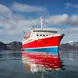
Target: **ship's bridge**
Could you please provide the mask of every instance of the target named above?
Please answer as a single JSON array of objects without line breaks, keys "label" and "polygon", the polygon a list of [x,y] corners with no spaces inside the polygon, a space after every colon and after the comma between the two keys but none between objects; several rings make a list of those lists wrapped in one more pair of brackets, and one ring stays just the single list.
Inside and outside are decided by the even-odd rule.
[{"label": "ship's bridge", "polygon": [[42,28],[44,29],[38,28],[34,28],[36,29],[32,29],[31,32],[31,36],[35,38],[38,37],[36,38],[40,37],[38,38],[50,37],[57,34],[58,32],[58,30],[54,28]]},{"label": "ship's bridge", "polygon": [[48,33],[46,32],[51,33],[57,33],[57,29],[53,28],[45,28],[43,29],[39,28],[41,29],[37,28],[36,29],[32,29],[32,32],[43,32]]}]

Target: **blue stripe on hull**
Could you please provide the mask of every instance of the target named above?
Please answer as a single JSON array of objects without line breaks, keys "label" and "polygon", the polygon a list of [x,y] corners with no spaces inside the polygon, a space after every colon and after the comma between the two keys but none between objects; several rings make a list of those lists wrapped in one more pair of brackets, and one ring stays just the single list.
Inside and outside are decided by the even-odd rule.
[{"label": "blue stripe on hull", "polygon": [[58,54],[58,47],[52,47],[48,48],[25,48],[24,50],[28,52],[48,52],[54,54]]}]

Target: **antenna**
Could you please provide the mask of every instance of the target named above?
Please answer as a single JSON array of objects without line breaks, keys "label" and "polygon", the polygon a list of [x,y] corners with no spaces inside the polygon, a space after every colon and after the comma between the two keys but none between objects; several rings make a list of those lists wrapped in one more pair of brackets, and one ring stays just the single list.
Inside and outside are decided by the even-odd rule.
[{"label": "antenna", "polygon": [[41,15],[40,20],[41,28],[43,28],[43,19]]},{"label": "antenna", "polygon": [[25,35],[26,35],[25,31],[22,30]]},{"label": "antenna", "polygon": [[34,28],[34,24],[32,28],[33,30]]}]

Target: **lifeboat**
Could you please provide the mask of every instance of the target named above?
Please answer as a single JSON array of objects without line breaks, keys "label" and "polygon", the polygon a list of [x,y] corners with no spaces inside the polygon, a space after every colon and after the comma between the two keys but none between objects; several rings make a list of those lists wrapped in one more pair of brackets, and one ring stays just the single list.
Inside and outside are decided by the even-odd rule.
[{"label": "lifeboat", "polygon": [[26,36],[26,38],[29,38],[30,37],[30,33],[29,32]]}]

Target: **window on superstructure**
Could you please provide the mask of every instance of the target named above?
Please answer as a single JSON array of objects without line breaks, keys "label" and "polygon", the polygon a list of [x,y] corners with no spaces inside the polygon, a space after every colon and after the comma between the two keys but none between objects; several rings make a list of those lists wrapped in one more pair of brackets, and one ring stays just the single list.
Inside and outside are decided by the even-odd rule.
[{"label": "window on superstructure", "polygon": [[57,33],[57,31],[49,31],[43,30],[45,31],[38,30],[34,30],[34,32],[46,32]]},{"label": "window on superstructure", "polygon": [[40,36],[42,36],[41,33]]},{"label": "window on superstructure", "polygon": [[43,36],[45,36],[44,33]]},{"label": "window on superstructure", "polygon": [[39,36],[38,33],[37,36]]}]

